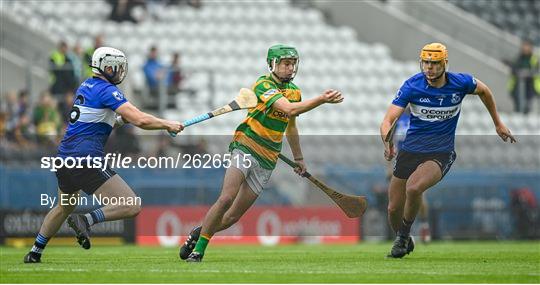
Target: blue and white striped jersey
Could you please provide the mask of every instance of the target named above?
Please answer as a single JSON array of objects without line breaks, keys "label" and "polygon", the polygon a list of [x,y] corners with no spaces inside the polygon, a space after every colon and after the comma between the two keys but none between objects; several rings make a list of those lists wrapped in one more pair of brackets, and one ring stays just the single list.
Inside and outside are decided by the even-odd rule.
[{"label": "blue and white striped jersey", "polygon": [[409,128],[402,146],[403,150],[410,152],[428,153],[435,152],[449,152],[454,150],[454,146],[455,132],[461,109],[461,103],[466,94],[472,94],[476,88],[476,80],[470,74],[446,72],[447,82],[442,88],[435,88],[429,85],[423,73],[419,73],[406,80],[397,93],[395,98],[392,103],[395,105],[405,108],[409,104],[411,112]]},{"label": "blue and white striped jersey", "polygon": [[70,114],[69,123],[65,134],[58,148],[58,157],[84,157],[88,156],[95,157],[100,157],[104,156],[104,146],[111,132],[115,122],[115,111],[118,107],[127,102],[127,100],[118,88],[114,85],[107,81],[97,77],[93,77],[88,79],[81,84],[76,93],[72,110]]}]

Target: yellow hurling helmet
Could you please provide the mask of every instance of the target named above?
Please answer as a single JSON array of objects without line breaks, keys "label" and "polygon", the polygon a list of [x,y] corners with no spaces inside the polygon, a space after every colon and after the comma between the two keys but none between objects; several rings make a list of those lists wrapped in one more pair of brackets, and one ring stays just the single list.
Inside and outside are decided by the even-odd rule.
[{"label": "yellow hurling helmet", "polygon": [[445,45],[444,45],[440,43],[432,43],[425,45],[422,49],[420,53],[420,60],[427,61],[444,61],[448,59],[448,52]]}]

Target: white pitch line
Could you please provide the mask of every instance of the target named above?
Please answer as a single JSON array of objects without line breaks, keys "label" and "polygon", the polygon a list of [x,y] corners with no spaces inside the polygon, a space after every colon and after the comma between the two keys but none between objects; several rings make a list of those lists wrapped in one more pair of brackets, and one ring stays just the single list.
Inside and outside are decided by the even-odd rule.
[{"label": "white pitch line", "polygon": [[[248,270],[230,270],[208,269],[199,269],[195,268],[191,269],[185,268],[178,268],[178,270],[172,269],[152,269],[146,270],[146,272],[157,273],[184,273],[188,272],[197,273],[225,273],[248,274],[328,274],[351,274],[351,272],[347,270],[340,271],[338,270],[325,271],[321,270],[296,270],[282,271],[284,270],[274,271]],[[8,272],[37,272],[41,271],[54,272],[89,272],[92,270],[78,268],[68,269],[63,268],[42,267],[38,268],[12,268],[8,269]],[[459,273],[417,272],[408,271],[407,274],[417,274],[431,276],[451,275],[452,276],[482,276],[486,274],[470,273]],[[138,269],[120,269],[97,269],[91,271],[122,272],[145,272]],[[503,276],[508,275],[524,275],[523,273],[504,273],[506,274],[499,274]],[[388,271],[382,271],[380,272],[370,272],[370,274],[388,274]],[[525,273],[525,275],[531,276],[540,276],[540,273]],[[401,271],[394,271],[398,273],[405,273]]]}]

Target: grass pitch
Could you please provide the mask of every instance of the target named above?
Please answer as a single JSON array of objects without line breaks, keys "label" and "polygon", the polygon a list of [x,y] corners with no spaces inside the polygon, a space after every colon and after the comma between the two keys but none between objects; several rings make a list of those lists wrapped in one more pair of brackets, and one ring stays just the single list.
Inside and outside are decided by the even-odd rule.
[{"label": "grass pitch", "polygon": [[0,247],[1,266],[0,279],[2,283],[275,283],[540,283],[540,242],[436,242],[426,245],[418,244],[414,252],[402,259],[389,259],[384,257],[391,247],[391,243],[363,243],[356,245],[298,245],[273,247],[251,246],[210,246],[202,264],[189,264],[179,260],[177,248],[160,248],[128,246],[111,247],[97,246],[88,251],[75,247],[60,247],[48,246],[40,264],[23,264],[22,260],[28,249]]}]

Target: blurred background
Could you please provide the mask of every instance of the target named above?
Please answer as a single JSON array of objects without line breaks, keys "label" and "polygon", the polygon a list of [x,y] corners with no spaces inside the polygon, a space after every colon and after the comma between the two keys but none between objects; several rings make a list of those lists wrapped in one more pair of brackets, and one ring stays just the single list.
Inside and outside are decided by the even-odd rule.
[{"label": "blurred background", "polygon": [[[463,103],[456,144],[458,159],[445,179],[426,194],[427,207],[416,224],[415,232],[423,239],[538,239],[540,235],[540,152],[540,77],[539,68],[540,24],[540,0],[484,1],[463,0],[431,1],[236,1],[159,0],[16,1],[0,0],[0,186],[1,242],[12,245],[31,244],[47,209],[39,204],[41,193],[56,194],[55,174],[39,167],[41,157],[55,154],[64,130],[76,87],[90,75],[89,60],[96,47],[111,46],[125,51],[129,64],[128,76],[121,88],[131,102],[148,112],[171,119],[184,120],[229,102],[240,88],[251,86],[259,76],[267,72],[265,59],[268,47],[277,43],[294,45],[300,53],[299,72],[294,81],[302,90],[303,98],[311,98],[330,88],[342,90],[346,98],[344,104],[321,107],[298,118],[304,156],[311,172],[341,192],[367,196],[371,207],[361,221],[348,219],[318,190],[297,176],[283,163],[279,162],[269,185],[250,214],[223,236],[248,236],[244,239],[223,238],[224,242],[357,242],[361,240],[384,240],[392,236],[386,222],[387,165],[384,160],[378,129],[387,108],[403,81],[419,71],[418,56],[420,47],[430,42],[442,42],[449,48],[450,71],[470,73],[487,84],[493,91],[503,120],[518,138],[519,145],[505,144],[497,137],[490,117],[478,97],[468,96]],[[102,242],[174,245],[202,218],[206,209],[219,195],[224,169],[120,169],[116,170],[142,198],[144,210],[136,219],[101,224],[95,234],[103,237]],[[235,129],[246,112],[234,112],[187,129],[174,140],[163,133],[142,131],[128,125],[114,131],[107,146],[107,151],[138,157],[159,155],[176,157],[177,153],[224,154]],[[70,236],[68,229],[63,227],[59,236]],[[285,145],[283,153],[291,154]]]}]

